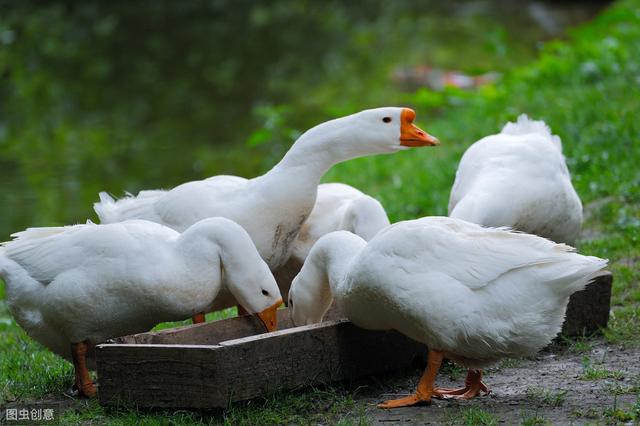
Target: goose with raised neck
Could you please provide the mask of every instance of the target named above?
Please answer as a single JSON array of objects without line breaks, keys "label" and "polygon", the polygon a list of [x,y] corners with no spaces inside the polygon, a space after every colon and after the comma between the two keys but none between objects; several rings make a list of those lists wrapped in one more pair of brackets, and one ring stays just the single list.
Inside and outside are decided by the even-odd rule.
[{"label": "goose with raised neck", "polygon": [[[305,132],[294,144],[280,162],[264,175],[250,180],[234,176],[215,176],[204,180],[189,182],[167,191],[142,191],[136,196],[130,196],[116,201],[103,192],[100,196],[101,201],[93,205],[102,223],[111,223],[133,218],[151,220],[182,231],[198,220],[208,217],[219,216],[229,218],[242,226],[248,232],[262,257],[273,271],[288,261],[293,243],[314,205],[319,181],[325,172],[334,164],[362,156],[395,152],[413,147],[438,145],[438,140],[414,125],[415,112],[408,108],[386,107],[368,110],[323,123]],[[220,309],[234,305],[233,296],[223,291],[214,309]]]}]

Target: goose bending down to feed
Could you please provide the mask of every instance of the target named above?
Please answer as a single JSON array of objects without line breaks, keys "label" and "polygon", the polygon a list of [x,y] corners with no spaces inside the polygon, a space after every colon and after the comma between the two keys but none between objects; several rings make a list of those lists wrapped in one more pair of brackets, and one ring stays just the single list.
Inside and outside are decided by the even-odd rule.
[{"label": "goose bending down to feed", "polygon": [[386,211],[379,201],[351,186],[340,183],[327,183],[319,185],[316,201],[311,213],[303,225],[297,238],[294,242],[291,255],[287,263],[275,272],[275,276],[283,296],[287,294],[291,281],[299,271],[310,250],[317,240],[324,235],[334,231],[343,230],[349,231],[368,241],[379,231],[390,224]]},{"label": "goose bending down to feed", "polygon": [[[264,175],[251,179],[229,176],[215,176],[204,180],[188,182],[167,191],[143,191],[137,196],[131,196],[115,201],[105,193],[100,194],[101,201],[93,205],[102,223],[111,223],[129,219],[144,219],[160,223],[179,231],[204,218],[216,216],[229,218],[242,226],[249,234],[262,257],[274,272],[289,259],[292,245],[315,203],[317,188],[321,178],[330,167],[337,163],[358,157],[438,144],[438,140],[414,125],[415,112],[407,108],[386,107],[368,110],[323,123],[305,132],[293,145],[280,162]],[[236,303],[232,295],[224,288],[214,305],[213,310],[228,308]]]},{"label": "goose bending down to feed", "polygon": [[276,309],[281,302],[279,290],[269,269],[259,255],[246,231],[230,219],[210,218],[196,223],[181,234],[171,229],[149,221],[135,220],[106,225],[91,224],[48,228],[31,228],[13,235],[15,239],[5,243],[0,249],[0,276],[6,281],[9,308],[18,323],[31,337],[59,355],[73,362],[75,369],[75,383],[80,394],[92,396],[97,392],[88,372],[93,360],[85,356],[93,346],[110,338],[147,331],[160,322],[182,320],[209,308],[220,289],[223,269],[229,289],[242,306],[259,317],[270,331],[276,328]]},{"label": "goose bending down to feed", "polygon": [[[505,357],[519,357],[533,354],[549,343],[561,328],[570,295],[584,288],[607,264],[607,260],[576,254],[573,248],[533,235],[483,227],[461,220],[439,217],[430,217],[393,224],[381,231],[368,243],[351,233],[339,231],[322,237],[312,249],[299,275],[294,280],[288,297],[295,325],[320,322],[334,297],[346,316],[356,325],[367,329],[386,330],[394,329],[429,347],[428,365],[414,395],[380,404],[379,408],[392,408],[412,405],[436,397],[470,399],[489,389],[482,383],[480,369]],[[444,356],[469,368],[464,388],[454,390],[435,387],[434,382],[441,362]]]},{"label": "goose bending down to feed", "polygon": [[574,243],[580,231],[582,220],[582,204],[573,187],[563,154],[560,138],[552,134],[548,126],[542,121],[535,121],[522,114],[515,123],[507,123],[500,134],[488,136],[474,143],[464,154],[459,165],[449,201],[449,216],[486,226],[496,227],[504,226],[545,237],[557,242]]}]

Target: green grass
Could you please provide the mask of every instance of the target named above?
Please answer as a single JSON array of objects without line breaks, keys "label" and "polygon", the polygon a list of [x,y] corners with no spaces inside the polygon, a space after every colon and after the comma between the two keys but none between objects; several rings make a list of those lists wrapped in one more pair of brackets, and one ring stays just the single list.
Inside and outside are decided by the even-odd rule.
[{"label": "green grass", "polygon": [[567,391],[552,391],[536,387],[529,387],[526,392],[528,398],[538,403],[556,407],[562,406],[566,400]]},{"label": "green grass", "polygon": [[584,357],[582,361],[583,372],[580,378],[583,380],[597,380],[610,379],[621,380],[625,377],[623,372],[619,370],[614,370],[608,369],[596,363],[594,364],[588,357]]},{"label": "green grass", "polygon": [[449,360],[445,360],[441,367],[438,374],[442,377],[448,377],[450,380],[455,381],[459,380],[465,377],[467,370],[459,365]]},{"label": "green grass", "polygon": [[605,383],[603,388],[606,392],[614,395],[633,394],[640,394],[640,375],[635,376],[637,377],[631,379],[630,384],[628,382],[622,383],[618,381],[610,382]]},{"label": "green grass", "polygon": [[592,344],[589,339],[594,336],[582,336],[570,337],[560,336],[560,342],[565,349],[570,353],[579,354],[586,353],[590,352],[592,348]]},{"label": "green grass", "polygon": [[520,358],[506,358],[502,360],[501,360],[497,366],[492,368],[494,368],[497,370],[513,368],[517,367],[521,364],[523,360]]},{"label": "green grass", "polygon": [[[418,110],[418,125],[442,139],[441,147],[361,159],[341,164],[330,171],[324,181],[341,181],[355,186],[381,199],[393,221],[429,215],[444,215],[458,160],[464,149],[480,137],[497,132],[505,122],[524,112],[535,118],[544,119],[563,140],[564,151],[577,190],[585,205],[586,217],[584,228],[588,231],[577,245],[581,253],[609,258],[614,277],[612,318],[603,336],[611,343],[629,346],[640,344],[640,267],[640,152],[638,111],[640,106],[640,0],[626,0],[615,5],[592,22],[573,32],[568,41],[548,43],[539,59],[532,64],[509,73],[497,86],[489,86],[476,93],[447,90],[442,95],[422,90],[405,99]],[[106,412],[93,401],[83,409],[63,414],[68,423],[158,424],[203,423],[211,422],[231,424],[320,423],[366,424],[368,420],[345,392],[330,388],[277,395],[269,398],[236,405],[214,417],[182,412],[140,413],[136,411]],[[5,303],[0,303],[0,401],[43,398],[51,394],[58,396],[72,383],[71,366],[32,341],[10,319]],[[496,424],[496,417],[478,408],[468,408],[452,415],[466,424]],[[615,407],[605,416],[612,419],[638,418],[639,406]],[[582,377],[589,380],[615,378],[619,373],[588,365]],[[0,284],[0,298],[4,298],[4,289]],[[588,351],[586,343],[578,351]]]},{"label": "green grass", "polygon": [[617,397],[614,401],[613,406],[605,408],[603,411],[603,417],[612,423],[618,423],[620,422],[636,424],[640,423],[640,396],[634,404],[622,407],[618,406]]},{"label": "green grass", "polygon": [[498,419],[496,415],[492,413],[477,407],[470,407],[466,408],[462,407],[460,408],[444,408],[443,410],[444,414],[442,420],[442,424],[474,426],[493,426],[498,424]]},{"label": "green grass", "polygon": [[551,423],[546,420],[541,416],[536,413],[537,414],[523,414],[523,418],[521,423],[519,424],[522,426],[544,426],[551,425]]},{"label": "green grass", "polygon": [[[634,403],[630,404],[619,405],[615,397],[612,406],[602,407],[591,407],[587,409],[583,409],[573,410],[572,415],[574,417],[582,419],[597,420],[603,419],[606,424],[631,424],[636,425],[640,423],[640,397],[638,397]],[[598,422],[595,424],[603,424]]]},{"label": "green grass", "polygon": [[607,369],[603,367],[591,366],[585,368],[580,378],[584,380],[596,380],[611,379],[620,380],[624,378],[624,374],[620,371]]},{"label": "green grass", "polygon": [[352,395],[341,389],[328,387],[324,389],[313,389],[302,392],[288,392],[262,399],[258,399],[243,403],[233,404],[227,411],[195,411],[173,410],[142,411],[136,410],[106,410],[94,401],[88,401],[80,409],[68,410],[60,419],[60,424],[73,425],[89,422],[96,424],[132,425],[136,424],[151,425],[183,424],[244,426],[286,424],[319,424],[354,425],[362,426],[370,424],[370,420],[361,408],[355,408]]},{"label": "green grass", "polygon": [[[213,321],[237,316],[237,307],[233,307],[224,310],[213,312],[208,313],[204,316],[206,321]],[[166,329],[184,326],[192,324],[191,318],[181,321],[160,323],[153,328],[153,331],[157,331]]]}]

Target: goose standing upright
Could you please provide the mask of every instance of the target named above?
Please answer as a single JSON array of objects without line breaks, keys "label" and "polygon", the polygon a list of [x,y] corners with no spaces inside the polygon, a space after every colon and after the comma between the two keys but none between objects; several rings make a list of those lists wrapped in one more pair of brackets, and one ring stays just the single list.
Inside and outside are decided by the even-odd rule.
[{"label": "goose standing upright", "polygon": [[579,235],[582,222],[582,204],[572,184],[562,151],[560,138],[552,134],[548,126],[542,121],[535,121],[522,114],[515,123],[507,123],[500,134],[488,136],[474,143],[464,154],[459,165],[449,201],[449,216],[490,227],[504,226],[545,237],[557,242],[573,244]]},{"label": "goose standing upright", "polygon": [[223,269],[227,286],[238,302],[250,312],[255,313],[270,331],[276,328],[276,309],[281,302],[279,290],[266,263],[262,260],[245,230],[230,220],[222,218],[209,218],[196,223],[182,233],[149,221],[133,220],[107,225],[86,224],[65,227],[33,228],[14,234],[15,240],[4,243],[0,250],[0,275],[6,282],[9,308],[18,323],[31,337],[59,355],[74,362],[76,385],[80,394],[92,397],[97,392],[88,372],[92,360],[85,357],[94,345],[114,337],[147,331],[160,322],[182,320],[209,308],[220,289]]},{"label": "goose standing upright", "polygon": [[[273,271],[282,266],[289,258],[292,245],[315,203],[317,188],[321,178],[334,164],[358,157],[383,153],[390,153],[415,147],[438,145],[438,140],[414,125],[415,112],[408,108],[387,107],[367,110],[323,123],[305,132],[294,144],[279,163],[264,175],[251,179],[229,176],[216,176],[203,180],[186,183],[167,191],[143,191],[137,197],[131,196],[115,201],[105,193],[100,194],[101,201],[93,206],[102,223],[111,223],[133,218],[151,220],[181,231],[200,219],[216,216],[228,218],[241,225],[249,234],[262,257]],[[224,289],[212,309],[221,309],[235,305],[235,299]]]},{"label": "goose standing upright", "polygon": [[[570,295],[584,288],[607,264],[606,260],[576,254],[571,247],[533,235],[483,227],[462,220],[440,217],[428,217],[394,224],[381,231],[368,243],[351,233],[340,231],[323,236],[312,249],[299,275],[294,279],[289,295],[289,303],[294,323],[298,325],[320,322],[335,297],[342,311],[356,326],[377,330],[396,330],[429,347],[428,365],[414,395],[380,404],[379,408],[392,408],[412,405],[436,397],[469,399],[489,390],[482,382],[480,369],[505,357],[529,356],[549,343],[561,328]],[[441,362],[444,356],[470,368],[464,388],[455,390],[436,388],[434,382]]]}]

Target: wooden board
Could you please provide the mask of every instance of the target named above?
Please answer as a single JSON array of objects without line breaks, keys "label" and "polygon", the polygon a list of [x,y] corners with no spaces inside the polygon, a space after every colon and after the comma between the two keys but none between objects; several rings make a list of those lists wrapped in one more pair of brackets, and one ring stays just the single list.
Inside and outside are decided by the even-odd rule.
[{"label": "wooden board", "polygon": [[613,277],[611,273],[607,271],[605,274],[597,278],[582,291],[575,293],[571,296],[561,334],[568,337],[583,335],[590,335],[607,326],[610,312],[610,306]]},{"label": "wooden board", "polygon": [[[369,331],[355,327],[334,307],[329,312],[326,322],[309,326],[294,327],[285,308],[278,311],[279,332],[265,333],[262,324],[251,315],[172,329],[121,337],[96,348],[100,403],[107,406],[124,405],[141,407],[206,408],[224,408],[231,402],[244,400],[288,389],[355,378],[409,367],[426,358],[426,347],[394,331]],[[612,275],[608,273],[571,298],[563,331],[568,336],[596,331],[608,323]]]}]

